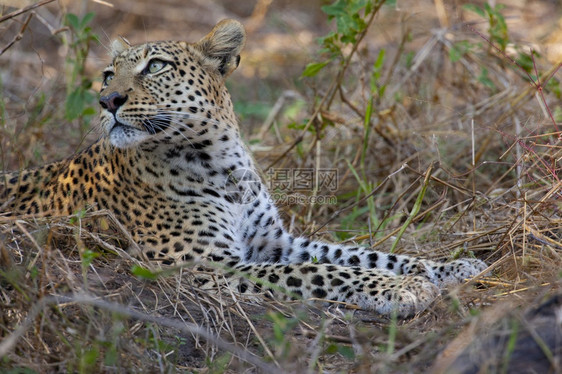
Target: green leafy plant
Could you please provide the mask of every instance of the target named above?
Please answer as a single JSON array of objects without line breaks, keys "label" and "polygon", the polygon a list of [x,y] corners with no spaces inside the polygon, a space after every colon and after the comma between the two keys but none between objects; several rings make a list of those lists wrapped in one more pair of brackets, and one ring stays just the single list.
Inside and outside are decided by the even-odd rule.
[{"label": "green leafy plant", "polygon": [[[488,24],[489,49],[496,48],[504,55],[510,42],[508,27],[502,12],[505,6],[501,4],[496,4],[493,8],[486,2],[482,7],[472,4],[465,4],[463,8],[474,13],[487,20]],[[532,72],[534,69],[533,55],[523,50],[517,45],[510,46],[515,50],[516,54],[514,61],[517,63],[510,66],[515,69],[519,68],[528,73]],[[465,41],[461,41],[454,44],[450,51],[450,58],[452,62],[456,62],[463,55],[475,49],[475,46],[481,47],[481,43],[475,44]],[[483,69],[479,79],[482,84],[491,87],[491,82],[484,77],[488,74]],[[534,50],[532,54],[539,55]]]},{"label": "green leafy plant", "polygon": [[345,358],[351,360],[355,359],[355,353],[352,347],[347,345],[331,343],[332,344],[329,344],[325,350],[326,355],[327,354],[333,354],[338,353],[341,355]]},{"label": "green leafy plant", "polygon": [[155,272],[148,269],[139,265],[133,265],[131,272],[134,275],[142,279],[149,280],[155,280],[159,277],[160,273],[161,272]]},{"label": "green leafy plant", "polygon": [[467,40],[461,40],[461,41],[454,43],[449,50],[449,58],[452,63],[456,62],[460,60],[464,56],[474,51],[476,47],[481,46],[481,43],[476,44],[471,42]]},{"label": "green leafy plant", "polygon": [[[314,77],[325,67],[335,63],[339,64],[338,71],[328,92],[320,102],[319,107],[329,109],[336,94],[341,91],[341,86],[352,58],[356,53],[359,45],[373,22],[377,13],[386,1],[382,0],[338,0],[321,8],[330,20],[336,20],[336,30],[318,40],[322,47],[321,54],[323,56],[322,60],[313,62],[308,64],[302,74],[303,77]],[[376,95],[384,94],[384,85],[379,85],[378,82],[384,61],[385,51],[381,51],[373,67],[373,75],[371,79],[371,85]],[[309,128],[313,120],[309,120],[305,128]],[[368,117],[366,121],[370,122],[370,113]],[[327,123],[322,123],[323,128]]]},{"label": "green leafy plant", "polygon": [[280,358],[285,358],[289,356],[291,345],[291,340],[287,338],[292,335],[291,332],[298,324],[300,320],[299,316],[291,317],[286,317],[283,313],[270,311],[265,315],[265,319],[273,323],[273,335],[271,339],[271,344],[275,349],[275,355]]},{"label": "green leafy plant", "polygon": [[488,20],[488,32],[492,42],[498,45],[502,51],[505,51],[509,41],[508,31],[504,16],[501,12],[505,6],[502,4],[497,4],[493,7],[486,3],[482,7],[472,4],[468,4],[464,5],[464,9],[471,11]]},{"label": "green leafy plant", "polygon": [[316,75],[326,66],[335,60],[339,60],[343,65],[347,59],[353,52],[346,56],[344,50],[347,45],[357,45],[373,20],[374,16],[385,1],[381,0],[374,1],[370,0],[338,0],[333,3],[322,7],[322,11],[328,16],[328,19],[336,21],[337,31],[330,33],[324,37],[320,38],[319,42],[323,48],[322,52],[326,54],[328,58],[323,61],[313,62],[307,65],[302,75],[305,77],[311,77]]},{"label": "green leafy plant", "polygon": [[88,13],[81,18],[74,14],[70,13],[65,16],[65,26],[67,26],[70,32],[70,37],[67,41],[70,52],[67,57],[66,62],[69,75],[67,82],[67,96],[65,106],[65,118],[69,121],[78,120],[80,124],[80,128],[83,132],[96,112],[94,105],[96,96],[92,89],[92,81],[85,73],[86,60],[90,50],[90,46],[92,42],[99,42],[98,38],[89,25],[94,17],[94,13]]}]

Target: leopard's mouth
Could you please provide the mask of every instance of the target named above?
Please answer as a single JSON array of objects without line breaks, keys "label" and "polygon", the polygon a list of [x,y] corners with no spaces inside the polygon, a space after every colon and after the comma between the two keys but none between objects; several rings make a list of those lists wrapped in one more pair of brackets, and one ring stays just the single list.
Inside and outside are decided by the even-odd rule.
[{"label": "leopard's mouth", "polygon": [[111,133],[112,132],[120,128],[122,129],[126,129],[139,130],[134,127],[123,123],[115,119],[115,121],[109,132]]},{"label": "leopard's mouth", "polygon": [[140,123],[140,127],[130,125],[122,122],[114,118],[114,123],[109,132],[110,134],[116,130],[128,132],[146,132],[151,135],[154,135],[166,130],[166,129],[170,127],[171,119],[169,116],[158,115],[153,117],[149,119],[144,120]]}]

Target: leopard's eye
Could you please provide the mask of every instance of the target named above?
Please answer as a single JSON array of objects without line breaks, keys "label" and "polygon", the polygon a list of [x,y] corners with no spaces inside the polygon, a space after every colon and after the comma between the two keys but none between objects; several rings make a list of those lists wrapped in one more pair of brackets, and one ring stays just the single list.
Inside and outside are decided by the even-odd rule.
[{"label": "leopard's eye", "polygon": [[103,82],[105,86],[106,85],[114,78],[114,73],[112,72],[104,72],[104,78]]},{"label": "leopard's eye", "polygon": [[163,69],[166,64],[167,63],[163,61],[158,59],[154,59],[150,61],[145,69],[146,73],[154,74]]}]

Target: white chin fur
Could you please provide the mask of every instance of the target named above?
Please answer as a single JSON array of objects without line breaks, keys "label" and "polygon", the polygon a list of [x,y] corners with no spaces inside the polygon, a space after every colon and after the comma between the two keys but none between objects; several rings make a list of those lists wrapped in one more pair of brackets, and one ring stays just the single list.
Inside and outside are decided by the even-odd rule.
[{"label": "white chin fur", "polygon": [[115,126],[111,131],[109,135],[110,141],[112,145],[118,148],[123,149],[134,147],[148,139],[148,138],[152,136],[148,133],[131,127],[125,126]]}]

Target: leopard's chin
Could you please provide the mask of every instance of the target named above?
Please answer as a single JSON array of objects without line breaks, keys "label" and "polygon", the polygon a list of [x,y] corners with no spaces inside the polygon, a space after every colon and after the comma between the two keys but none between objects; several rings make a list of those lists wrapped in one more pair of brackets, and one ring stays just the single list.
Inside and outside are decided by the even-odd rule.
[{"label": "leopard's chin", "polygon": [[145,131],[141,130],[131,126],[122,123],[117,121],[116,122],[109,132],[110,143],[114,146],[121,149],[125,149],[134,147],[145,141],[153,135]]}]

